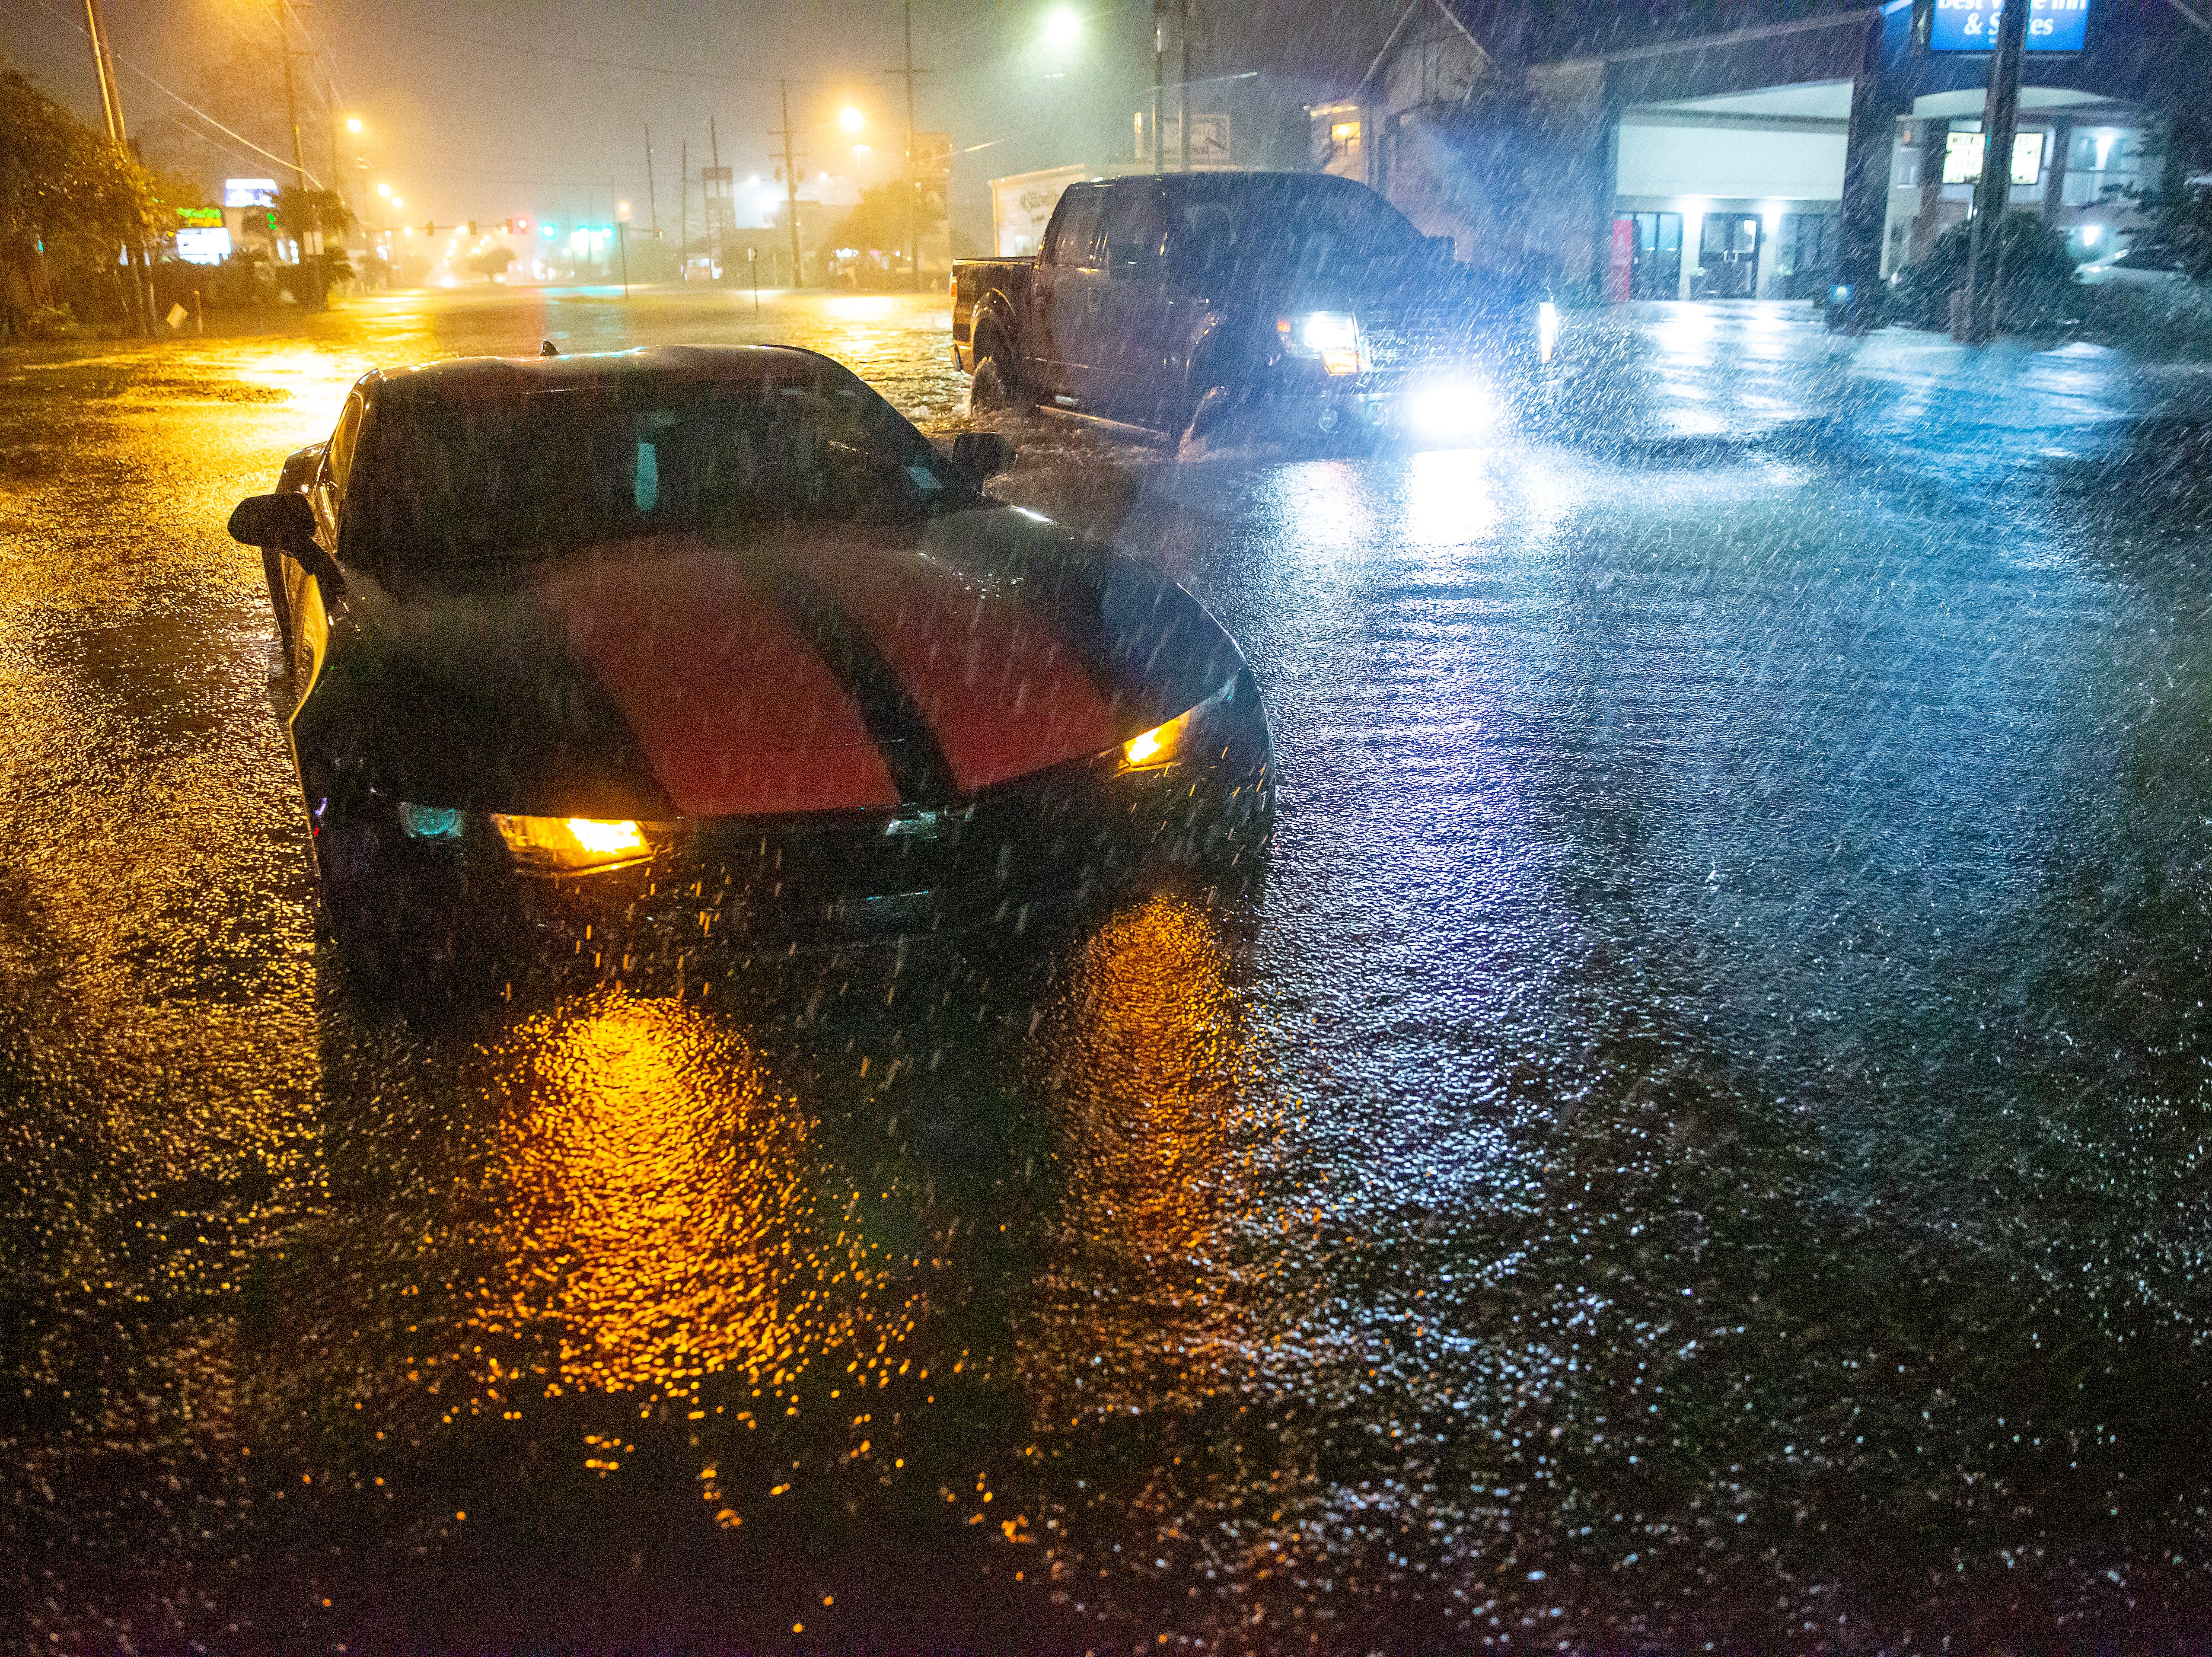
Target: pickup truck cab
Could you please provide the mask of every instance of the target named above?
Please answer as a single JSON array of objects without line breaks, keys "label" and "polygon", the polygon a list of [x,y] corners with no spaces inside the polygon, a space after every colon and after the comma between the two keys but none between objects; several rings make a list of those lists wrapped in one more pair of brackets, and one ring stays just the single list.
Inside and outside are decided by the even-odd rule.
[{"label": "pickup truck cab", "polygon": [[1474,437],[1509,416],[1541,376],[1557,336],[1557,313],[1540,293],[1455,263],[1448,240],[1426,238],[1373,190],[1323,173],[1203,173],[1079,182],[1063,193],[1034,258],[956,261],[952,276],[953,354],[978,405],[1039,401],[1161,428],[1200,435],[1231,410],[1261,411],[1279,429],[1445,440]]}]

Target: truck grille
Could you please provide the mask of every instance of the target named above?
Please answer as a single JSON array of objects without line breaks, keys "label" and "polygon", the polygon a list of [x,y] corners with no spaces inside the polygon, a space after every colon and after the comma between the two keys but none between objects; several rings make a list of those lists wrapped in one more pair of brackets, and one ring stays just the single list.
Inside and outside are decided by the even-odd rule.
[{"label": "truck grille", "polygon": [[1385,373],[1420,367],[1497,361],[1509,349],[1505,330],[1495,318],[1432,310],[1387,312],[1360,317],[1360,336],[1371,370]]}]

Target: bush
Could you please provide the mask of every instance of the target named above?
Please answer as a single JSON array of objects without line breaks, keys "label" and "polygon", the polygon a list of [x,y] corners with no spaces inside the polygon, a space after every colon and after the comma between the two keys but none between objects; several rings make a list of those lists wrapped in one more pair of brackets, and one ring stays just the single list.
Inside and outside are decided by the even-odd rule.
[{"label": "bush", "polygon": [[46,341],[83,337],[88,331],[76,322],[68,306],[58,304],[40,307],[31,311],[21,324],[21,334],[28,339]]},{"label": "bush", "polygon": [[2212,361],[2212,288],[2203,283],[2178,281],[2171,282],[2140,283],[2110,282],[2081,290],[2076,300],[2081,314],[2080,338],[2122,349],[2152,361]]},{"label": "bush", "polygon": [[[2075,267],[2063,234],[2035,213],[2016,210],[2008,212],[1999,224],[1998,239],[2004,285],[1998,325],[2002,329],[2032,331],[2049,331],[2071,316],[2077,291]],[[1939,330],[1949,327],[1951,294],[1966,287],[1971,246],[1972,225],[1962,222],[1944,232],[1924,257],[1899,273],[1893,292],[1895,319],[1910,325]]]}]

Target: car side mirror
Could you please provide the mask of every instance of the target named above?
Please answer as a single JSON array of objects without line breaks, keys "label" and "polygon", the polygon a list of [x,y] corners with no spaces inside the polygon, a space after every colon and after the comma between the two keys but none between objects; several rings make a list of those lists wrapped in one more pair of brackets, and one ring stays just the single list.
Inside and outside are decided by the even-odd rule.
[{"label": "car side mirror", "polygon": [[301,549],[313,546],[316,525],[312,508],[305,495],[295,490],[247,497],[237,505],[228,520],[228,533],[240,543],[258,547],[272,547],[295,556]]},{"label": "car side mirror", "polygon": [[970,486],[978,487],[988,477],[1010,469],[1018,453],[1013,445],[1001,434],[986,432],[963,432],[954,436],[951,456],[951,466]]}]

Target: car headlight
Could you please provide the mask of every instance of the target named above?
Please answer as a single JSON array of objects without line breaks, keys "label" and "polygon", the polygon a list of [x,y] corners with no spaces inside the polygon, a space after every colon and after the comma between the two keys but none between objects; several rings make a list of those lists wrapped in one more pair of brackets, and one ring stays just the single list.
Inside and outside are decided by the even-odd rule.
[{"label": "car headlight", "polygon": [[1365,367],[1356,318],[1350,313],[1315,312],[1296,316],[1287,316],[1278,319],[1278,337],[1291,355],[1321,358],[1325,372],[1332,376],[1355,375]]},{"label": "car headlight", "polygon": [[1184,757],[1188,743],[1204,719],[1233,699],[1237,682],[1232,678],[1216,692],[1182,713],[1124,742],[1119,769],[1124,774],[1158,770]]},{"label": "car headlight", "polygon": [[1554,301],[1547,300],[1540,303],[1538,309],[1537,327],[1539,361],[1548,365],[1555,353],[1559,334],[1560,324],[1559,310]]},{"label": "car headlight", "polygon": [[519,816],[493,813],[489,818],[519,868],[526,872],[559,874],[610,871],[647,860],[655,853],[654,838],[668,832],[665,826],[633,821]]}]

